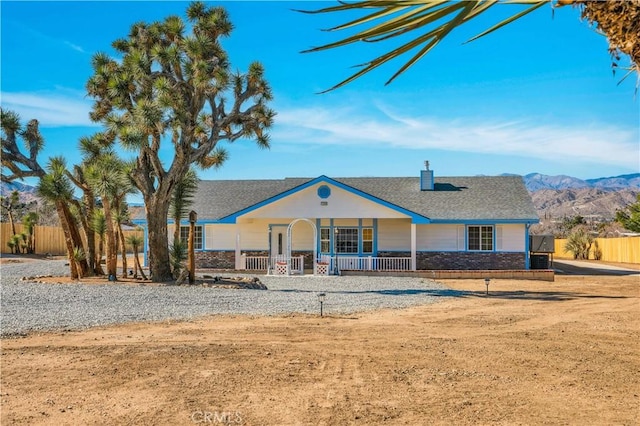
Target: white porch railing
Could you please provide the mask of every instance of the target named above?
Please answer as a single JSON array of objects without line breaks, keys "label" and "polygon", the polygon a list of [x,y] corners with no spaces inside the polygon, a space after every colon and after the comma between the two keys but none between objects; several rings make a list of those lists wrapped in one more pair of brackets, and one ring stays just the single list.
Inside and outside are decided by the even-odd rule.
[{"label": "white porch railing", "polygon": [[[410,257],[353,257],[337,256],[337,265],[339,270],[359,270],[382,271],[402,271],[411,270],[411,266],[412,262]],[[336,258],[331,258],[332,271],[336,261]]]},{"label": "white porch railing", "polygon": [[[324,255],[319,257],[318,263],[328,264],[330,273],[336,272],[336,261],[338,270],[359,270],[382,271],[404,271],[411,270],[412,261],[410,257],[372,257],[341,256],[333,257]],[[268,256],[250,256],[242,255],[241,265],[243,269],[250,270],[269,271],[276,271],[276,267],[278,263],[287,263],[286,256],[274,256],[270,260]],[[300,274],[304,271],[304,256],[292,257],[290,263],[291,273]]]},{"label": "white porch railing", "polygon": [[[270,271],[276,271],[278,264],[287,263],[286,256],[275,256],[270,258],[267,256],[247,256],[243,254],[241,260],[241,269],[247,270]],[[297,256],[291,258],[289,265],[292,273],[295,274],[300,274],[304,273],[304,256]]]}]

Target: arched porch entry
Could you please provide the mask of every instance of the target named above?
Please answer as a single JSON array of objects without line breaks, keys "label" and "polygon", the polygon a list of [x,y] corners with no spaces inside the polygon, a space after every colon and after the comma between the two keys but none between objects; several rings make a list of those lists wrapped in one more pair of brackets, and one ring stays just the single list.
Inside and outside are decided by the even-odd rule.
[{"label": "arched porch entry", "polygon": [[[287,230],[286,251],[286,256],[288,267],[289,274],[291,273],[292,243],[292,230],[294,226],[299,222],[306,222],[312,227],[313,231],[313,274],[316,275],[317,252],[317,240],[318,242],[317,228],[314,222],[306,218],[297,218],[292,221],[288,226]],[[304,269],[304,266],[301,267]]]}]

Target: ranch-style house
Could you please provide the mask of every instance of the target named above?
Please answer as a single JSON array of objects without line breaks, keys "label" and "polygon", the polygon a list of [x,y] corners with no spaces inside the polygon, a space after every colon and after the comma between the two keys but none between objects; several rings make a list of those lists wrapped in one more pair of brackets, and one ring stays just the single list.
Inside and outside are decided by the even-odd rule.
[{"label": "ranch-style house", "polygon": [[[345,270],[395,271],[430,270],[521,270],[530,268],[529,247],[529,227],[538,222],[538,215],[520,176],[436,177],[425,161],[425,168],[414,177],[304,178],[287,178],[279,180],[200,180],[192,210],[197,213],[195,232],[196,268],[205,268],[262,271],[272,274],[291,274],[300,273],[333,274]],[[181,239],[187,241],[190,223],[186,219],[180,224]],[[175,224],[169,221],[170,235]],[[138,223],[146,230],[144,219]]]}]

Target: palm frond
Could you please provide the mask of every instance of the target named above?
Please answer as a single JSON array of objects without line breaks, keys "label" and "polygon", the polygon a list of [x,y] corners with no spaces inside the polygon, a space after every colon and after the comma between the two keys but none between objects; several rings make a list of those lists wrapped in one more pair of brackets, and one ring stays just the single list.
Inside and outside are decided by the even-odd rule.
[{"label": "palm frond", "polygon": [[366,11],[365,15],[329,29],[325,31],[338,31],[365,25],[370,26],[354,34],[334,42],[304,50],[303,53],[314,52],[331,49],[359,42],[375,43],[387,40],[419,30],[426,31],[411,40],[368,62],[358,65],[362,69],[321,93],[332,91],[349,83],[383,64],[407,54],[413,49],[421,48],[412,56],[384,83],[389,84],[427,54],[451,32],[498,4],[513,4],[528,5],[529,7],[501,21],[467,41],[472,41],[484,36],[517,20],[550,2],[550,0],[519,0],[515,1],[485,0],[470,0],[462,2],[453,0],[389,1],[370,0],[351,3],[346,3],[312,11],[299,11],[305,13],[322,13]]}]

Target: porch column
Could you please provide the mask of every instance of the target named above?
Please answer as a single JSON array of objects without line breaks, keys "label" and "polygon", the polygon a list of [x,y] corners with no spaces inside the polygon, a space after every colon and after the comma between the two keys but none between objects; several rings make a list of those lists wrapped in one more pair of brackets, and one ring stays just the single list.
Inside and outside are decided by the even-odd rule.
[{"label": "porch column", "polygon": [[236,236],[235,255],[235,268],[236,270],[243,269],[242,266],[241,252],[240,241],[240,233],[238,228]]},{"label": "porch column", "polygon": [[417,251],[417,244],[416,231],[417,227],[415,223],[411,223],[411,268],[414,272],[417,268],[417,261],[416,257]]}]

